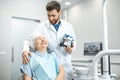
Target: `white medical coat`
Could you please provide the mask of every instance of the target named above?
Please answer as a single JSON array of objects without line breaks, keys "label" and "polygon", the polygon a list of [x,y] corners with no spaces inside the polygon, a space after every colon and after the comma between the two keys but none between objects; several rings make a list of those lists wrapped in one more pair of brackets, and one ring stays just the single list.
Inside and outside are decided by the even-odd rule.
[{"label": "white medical coat", "polygon": [[32,35],[37,34],[35,33],[40,33],[44,35],[48,40],[48,48],[51,49],[51,50],[56,52],[60,59],[64,67],[65,71],[65,80],[72,80],[72,68],[71,59],[71,55],[65,51],[64,47],[61,47],[59,46],[63,39],[63,36],[66,34],[68,34],[74,38],[74,50],[76,45],[76,40],[74,30],[72,26],[72,25],[67,22],[63,20],[61,20],[61,23],[59,27],[58,31],[56,31],[53,25],[51,25],[49,21],[46,21],[42,23],[39,25],[38,26],[33,32],[25,41],[23,45],[23,51],[28,50],[29,50],[29,46],[33,46],[29,43],[32,43],[31,39]]}]

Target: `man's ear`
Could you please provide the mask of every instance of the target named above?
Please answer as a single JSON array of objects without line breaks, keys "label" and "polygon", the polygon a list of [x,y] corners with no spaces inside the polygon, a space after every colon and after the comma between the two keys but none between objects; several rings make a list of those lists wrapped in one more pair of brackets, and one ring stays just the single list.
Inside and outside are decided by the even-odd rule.
[{"label": "man's ear", "polygon": [[62,10],[60,10],[59,13],[60,16],[62,14]]}]

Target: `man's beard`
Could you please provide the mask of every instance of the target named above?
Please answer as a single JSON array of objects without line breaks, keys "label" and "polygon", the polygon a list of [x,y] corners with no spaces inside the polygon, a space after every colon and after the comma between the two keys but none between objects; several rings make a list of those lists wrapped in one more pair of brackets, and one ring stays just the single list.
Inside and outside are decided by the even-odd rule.
[{"label": "man's beard", "polygon": [[52,25],[53,23],[53,25],[57,23],[59,19],[59,17],[56,19],[54,19],[54,22],[49,20]]}]

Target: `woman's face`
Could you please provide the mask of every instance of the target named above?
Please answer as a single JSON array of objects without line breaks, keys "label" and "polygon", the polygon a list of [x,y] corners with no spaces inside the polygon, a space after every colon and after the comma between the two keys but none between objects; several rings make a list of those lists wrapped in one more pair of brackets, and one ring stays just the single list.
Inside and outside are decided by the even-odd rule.
[{"label": "woman's face", "polygon": [[48,46],[48,40],[42,35],[41,35],[35,39],[35,47],[37,50],[47,48]]}]

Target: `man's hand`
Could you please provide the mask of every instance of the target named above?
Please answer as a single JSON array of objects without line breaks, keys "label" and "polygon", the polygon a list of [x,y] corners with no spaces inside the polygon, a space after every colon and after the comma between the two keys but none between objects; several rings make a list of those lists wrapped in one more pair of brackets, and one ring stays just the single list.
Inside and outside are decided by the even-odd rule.
[{"label": "man's hand", "polygon": [[70,46],[65,46],[66,53],[67,51],[70,55],[72,53],[74,45],[73,47],[73,44],[70,48]]},{"label": "man's hand", "polygon": [[30,63],[29,62],[28,56],[31,56],[31,52],[29,51],[24,51],[22,54],[22,59],[24,64]]}]

